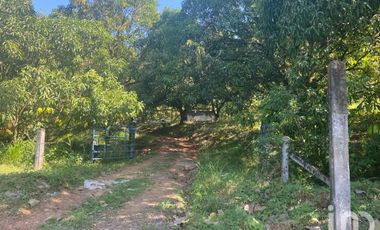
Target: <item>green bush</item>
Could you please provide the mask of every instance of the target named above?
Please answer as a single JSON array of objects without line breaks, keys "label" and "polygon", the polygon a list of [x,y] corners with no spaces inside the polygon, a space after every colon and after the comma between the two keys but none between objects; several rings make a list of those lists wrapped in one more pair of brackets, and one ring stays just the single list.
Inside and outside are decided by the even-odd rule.
[{"label": "green bush", "polygon": [[351,176],[356,179],[357,178],[366,178],[379,177],[380,173],[380,160],[379,156],[380,146],[380,134],[374,134],[363,138],[355,143],[351,143],[350,148],[350,162]]},{"label": "green bush", "polygon": [[71,165],[83,162],[83,156],[78,151],[73,150],[71,143],[68,141],[62,141],[64,142],[57,143],[48,147],[46,150],[45,155],[45,162],[48,166],[61,165],[67,165],[65,164]]},{"label": "green bush", "polygon": [[367,169],[364,175],[368,177],[379,177],[380,173],[380,160],[379,156],[380,146],[380,135],[378,134],[372,134],[371,137],[366,140],[363,147],[364,149],[364,153],[366,162],[368,163],[366,167]]},{"label": "green bush", "polygon": [[28,140],[27,141],[23,140],[19,140],[11,144],[1,153],[0,158],[0,162],[2,163],[21,166],[19,165],[26,166],[32,166],[34,161],[34,157],[35,145],[34,141]]},{"label": "green bush", "polygon": [[[13,143],[5,147],[3,151],[0,150],[0,164],[12,165],[17,166],[21,166],[24,168],[29,168],[33,166],[35,153],[35,142],[32,140],[21,140]],[[72,150],[71,142],[67,141],[63,141],[52,145],[46,145],[45,147],[44,162],[45,166],[51,166],[67,164],[71,165],[76,164],[82,162],[83,157],[77,152]]]}]

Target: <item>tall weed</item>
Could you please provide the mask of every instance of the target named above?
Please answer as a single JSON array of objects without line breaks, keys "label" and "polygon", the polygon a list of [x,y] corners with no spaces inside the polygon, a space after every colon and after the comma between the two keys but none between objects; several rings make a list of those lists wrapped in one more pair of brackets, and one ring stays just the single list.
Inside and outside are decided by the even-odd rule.
[{"label": "tall weed", "polygon": [[0,151],[0,162],[4,164],[8,164],[20,166],[20,165],[28,167],[33,165],[34,159],[35,144],[34,141],[28,140],[27,141],[23,140],[19,140],[9,145],[2,153]]}]

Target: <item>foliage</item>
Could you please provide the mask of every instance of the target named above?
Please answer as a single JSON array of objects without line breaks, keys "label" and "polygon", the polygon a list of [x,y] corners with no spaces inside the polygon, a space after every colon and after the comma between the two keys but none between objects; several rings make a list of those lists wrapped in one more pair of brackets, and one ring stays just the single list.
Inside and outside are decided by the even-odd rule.
[{"label": "foliage", "polygon": [[[31,138],[36,127],[46,126],[51,140],[69,134],[74,134],[90,127],[124,123],[140,114],[143,107],[135,93],[125,89],[135,89],[150,111],[159,106],[167,106],[177,109],[183,122],[188,110],[202,107],[213,111],[217,117],[222,113],[235,115],[238,121],[250,126],[269,122],[276,135],[286,135],[292,138],[295,151],[312,163],[327,172],[328,168],[327,154],[328,118],[326,88],[327,84],[326,67],[330,61],[335,59],[346,60],[350,102],[351,156],[353,160],[365,158],[352,172],[355,177],[366,175],[365,164],[372,168],[378,164],[375,145],[367,144],[373,137],[366,134],[371,127],[376,127],[379,119],[379,62],[380,39],[379,2],[374,0],[358,1],[347,1],[235,0],[218,1],[185,0],[181,11],[165,10],[158,19],[155,0],[133,1],[126,0],[118,1],[101,0],[91,1],[73,0],[66,6],[59,7],[49,17],[37,16],[28,1],[20,1],[13,5],[9,0],[1,2],[0,16],[3,24],[0,30],[0,89],[0,138],[5,142]],[[371,175],[376,176],[377,171],[371,168]]]},{"label": "foliage", "polygon": [[116,34],[116,37],[127,39],[128,42],[132,42],[145,33],[147,28],[151,26],[158,17],[156,6],[158,1],[154,0],[142,0],[138,1],[122,0],[118,1],[102,0],[96,0],[92,1],[86,0],[71,0],[68,5],[59,7],[53,14],[53,16],[65,15],[76,18],[85,19],[94,19],[103,22],[108,31]]},{"label": "foliage", "polygon": [[[222,107],[228,102],[242,101],[250,96],[254,85],[259,81],[254,79],[252,75],[263,76],[251,68],[251,63],[247,63],[238,58],[240,53],[226,54],[227,50],[242,50],[245,43],[239,42],[240,38],[223,32],[212,30],[213,25],[205,26],[202,20],[183,10],[182,12],[176,12],[164,11],[160,20],[155,25],[145,41],[140,60],[138,84],[137,89],[149,106],[158,106],[164,104],[176,108],[182,113],[202,105],[210,108],[218,118]],[[255,54],[251,62],[259,62],[262,58]],[[222,44],[229,44],[233,44],[226,47]],[[226,55],[234,55],[227,59]]]},{"label": "foliage", "polygon": [[[185,0],[181,11],[164,11],[158,20],[155,0],[132,1],[128,0],[71,0],[67,6],[60,7],[49,16],[37,16],[28,0],[1,0],[0,5],[0,142],[12,144],[1,149],[2,161],[30,162],[31,140],[37,127],[47,127],[49,141],[60,141],[46,154],[49,161],[59,164],[61,155],[70,159],[70,164],[76,165],[80,159],[76,157],[71,158],[71,145],[63,141],[92,127],[101,127],[124,123],[138,116],[144,107],[138,95],[150,110],[166,106],[178,110],[182,122],[188,110],[201,107],[212,109],[217,117],[222,112],[235,119],[235,124],[224,128],[229,130],[203,133],[194,128],[184,127],[181,132],[195,131],[194,137],[205,142],[216,137],[214,144],[203,149],[191,199],[193,214],[189,225],[200,228],[227,227],[254,228],[286,214],[295,226],[309,224],[314,218],[325,219],[325,189],[315,184],[293,182],[284,186],[274,179],[277,174],[279,137],[286,135],[292,138],[291,150],[327,173],[328,163],[327,65],[333,60],[346,60],[349,95],[350,154],[352,178],[379,177],[380,67],[380,2],[376,0],[322,0],[318,1],[262,0]],[[379,203],[374,191],[378,183],[365,181],[353,186],[365,190],[374,199],[372,203],[360,197],[355,197],[353,204],[355,210],[363,209],[373,213],[378,218]],[[56,181],[67,176],[67,184],[75,184],[79,180],[66,175],[69,170],[34,173],[32,178],[51,180],[57,187],[64,186]],[[252,217],[241,212],[242,205],[255,201],[268,208]],[[260,125],[268,122],[271,128],[270,139],[253,134],[247,137],[244,132]],[[13,188],[14,180],[2,179],[0,188]],[[177,131],[171,128],[164,130],[172,134]],[[253,187],[260,191],[256,193],[251,192]]]},{"label": "foliage", "polygon": [[19,140],[7,146],[7,148],[1,153],[0,154],[0,162],[11,165],[18,166],[30,167],[33,165],[34,159],[35,145],[34,141],[23,141]]},{"label": "foliage", "polygon": [[[2,46],[2,54],[0,66],[0,135],[3,141],[32,138],[37,127],[45,127],[48,131],[48,139],[53,140],[68,134],[74,134],[92,127],[103,127],[112,124],[123,124],[135,117],[142,111],[143,106],[134,92],[125,90],[122,78],[126,76],[128,61],[123,57],[113,55],[111,48],[116,39],[101,23],[94,20],[69,18],[61,16],[51,17],[37,17],[31,9],[27,14],[17,14],[18,7],[13,8],[8,5],[13,3],[2,2],[2,9],[14,10],[14,17],[4,21],[4,26],[0,33],[0,43],[9,45]],[[24,7],[28,6],[26,2]]]},{"label": "foliage", "polygon": [[49,134],[49,138],[58,137],[71,131],[75,133],[93,126],[105,126],[111,124],[123,123],[131,117],[135,117],[142,108],[136,94],[132,92],[125,92],[115,78],[110,77],[102,78],[93,70],[83,74],[74,75],[71,79],[66,79],[64,74],[59,71],[50,71],[45,68],[27,68],[22,72],[20,77],[1,82],[0,86],[2,94],[0,96],[1,109],[0,111],[3,115],[5,124],[8,124],[9,131],[13,133],[15,139],[18,135],[22,137],[26,137],[34,135],[35,128],[40,127],[45,127],[51,130]]},{"label": "foliage", "polygon": [[[137,60],[140,48],[139,40],[145,37],[150,28],[158,18],[157,7],[157,0],[141,0],[137,1],[125,0],[120,0],[116,1],[110,0],[97,0],[93,1],[85,0],[73,0],[66,6],[61,6],[52,13],[52,17],[59,17],[63,15],[72,18],[84,20],[83,19],[100,22],[106,30],[108,35],[113,35],[112,42],[108,44],[107,50],[112,61],[112,68],[108,71],[118,70],[118,79],[124,86],[129,87],[135,83],[134,68],[134,64]],[[101,59],[99,63],[104,63]]]},{"label": "foliage", "polygon": [[[320,1],[316,2],[310,1],[297,2],[293,1],[258,1],[253,8],[261,15],[258,19],[259,39],[269,52],[273,53],[282,75],[284,88],[291,96],[291,103],[286,108],[279,106],[285,113],[278,113],[278,107],[273,107],[269,111],[265,109],[262,113],[269,115],[282,114],[281,123],[288,125],[278,127],[280,132],[292,138],[295,151],[326,172],[328,171],[328,144],[327,139],[328,135],[327,86],[327,76],[326,67],[333,59],[347,60],[348,77],[350,88],[350,96],[354,104],[363,101],[363,105],[377,100],[372,91],[362,91],[365,86],[359,82],[367,78],[365,85],[372,85],[377,81],[376,73],[364,70],[376,69],[377,63],[369,64],[367,59],[375,59],[378,55],[378,36],[377,32],[379,27],[378,21],[379,3],[374,1]],[[377,110],[372,107],[369,112],[364,115],[364,111],[359,109],[361,114],[368,118]],[[353,126],[351,132],[352,137],[361,132],[357,127]],[[281,97],[281,92],[270,100],[274,105]],[[350,119],[350,124],[355,120],[362,119],[354,115]],[[270,92],[278,90],[278,85],[269,88]],[[363,176],[366,174],[354,174],[354,176]],[[361,84],[360,90],[354,88]],[[269,103],[263,100],[264,105]],[[305,20],[306,16],[311,20]]]},{"label": "foliage", "polygon": [[181,51],[182,47],[186,46],[186,42],[194,33],[194,25],[182,15],[177,12],[164,11],[160,20],[156,23],[145,42],[145,45],[139,63],[138,81],[137,89],[143,100],[150,107],[155,107],[164,104],[175,108],[182,113],[188,108],[193,106],[196,102],[196,93],[193,89],[193,81],[191,77],[183,68],[185,61]]},{"label": "foliage", "polygon": [[[207,68],[202,69],[207,79],[215,84],[224,77],[221,71],[226,70],[229,84],[225,88],[233,92],[232,100],[227,100],[227,108],[223,111],[236,114],[245,121],[270,123],[276,133],[289,136],[293,139],[294,151],[326,172],[328,171],[328,148],[327,73],[327,65],[334,59],[347,60],[347,68],[351,102],[354,107],[350,119],[352,139],[364,141],[363,131],[376,124],[378,117],[378,96],[379,19],[379,1],[298,1],[276,0],[265,1],[241,0],[229,0],[221,4],[217,1],[187,0],[183,4],[183,13],[197,22],[202,31],[195,41],[203,46],[205,54],[214,60],[211,65],[215,71],[207,73]],[[201,94],[203,90],[213,91],[209,84],[201,84],[197,91]],[[355,171],[355,176],[364,176],[364,168]],[[247,110],[251,120],[241,113],[242,108]],[[363,154],[364,150],[355,149],[359,151],[352,154],[357,156]],[[215,88],[226,97],[228,92]],[[251,104],[255,100],[259,102],[259,106]],[[369,154],[370,161],[378,161]],[[218,75],[214,79],[213,72]],[[251,113],[255,109],[256,114]]]},{"label": "foliage", "polygon": [[[280,177],[280,171],[277,164],[273,162],[264,168],[267,159],[261,160],[260,151],[257,147],[257,142],[252,142],[252,131],[242,130],[235,126],[231,130],[231,125],[225,126],[221,124],[206,127],[196,128],[196,136],[200,136],[201,149],[198,160],[198,170],[190,189],[188,202],[191,209],[191,214],[187,228],[192,229],[230,229],[235,227],[226,227],[233,223],[237,229],[255,229],[254,227],[269,225],[275,229],[300,229],[317,224],[327,230],[328,207],[330,203],[328,186],[315,184],[309,177],[305,180],[291,173],[289,184],[282,184]],[[371,214],[375,219],[379,218],[380,200],[378,189],[380,185],[378,181],[361,180],[352,183],[352,207],[354,212],[365,211]],[[247,204],[255,207],[252,215],[243,210]],[[361,195],[355,192],[357,190],[364,191],[367,195]],[[291,171],[295,170],[297,166],[291,164]],[[279,162],[280,155],[275,156]],[[226,135],[230,138],[225,139]]]},{"label": "foliage", "polygon": [[355,163],[350,164],[350,170],[354,178],[364,175],[368,178],[377,177],[380,175],[380,161],[378,155],[380,148],[380,134],[373,134],[375,135],[370,135],[362,139],[362,143],[355,143],[351,144],[350,155],[350,161]]}]

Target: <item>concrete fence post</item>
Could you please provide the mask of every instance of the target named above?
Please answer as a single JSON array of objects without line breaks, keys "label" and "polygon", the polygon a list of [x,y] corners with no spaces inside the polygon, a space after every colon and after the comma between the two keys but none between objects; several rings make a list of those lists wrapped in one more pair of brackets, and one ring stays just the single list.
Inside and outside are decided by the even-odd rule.
[{"label": "concrete fence post", "polygon": [[35,169],[38,170],[42,169],[43,165],[44,158],[45,142],[45,129],[43,128],[41,128],[37,130],[36,150],[35,155]]},{"label": "concrete fence post", "polygon": [[333,223],[335,230],[351,230],[351,207],[350,184],[349,154],[348,117],[348,103],[346,85],[346,67],[344,62],[338,61],[332,61],[328,68],[328,90],[329,112],[329,139],[330,165],[331,195],[334,212],[334,218]]},{"label": "concrete fence post", "polygon": [[282,140],[283,140],[282,149],[282,179],[283,183],[287,183],[289,178],[289,155],[288,151],[290,138],[286,136],[284,136]]}]

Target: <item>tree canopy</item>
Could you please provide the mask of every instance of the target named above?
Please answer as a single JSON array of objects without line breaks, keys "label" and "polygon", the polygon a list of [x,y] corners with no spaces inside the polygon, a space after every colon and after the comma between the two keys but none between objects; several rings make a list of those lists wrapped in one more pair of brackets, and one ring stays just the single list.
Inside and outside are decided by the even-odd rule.
[{"label": "tree canopy", "polygon": [[156,9],[158,3],[154,0],[137,1],[133,0],[71,0],[69,4],[55,9],[50,16],[42,16],[37,14],[28,0],[17,1],[3,0],[0,4],[0,128],[1,140],[11,141],[20,138],[28,138],[37,126],[48,126],[53,138],[92,127],[126,122],[138,116],[143,109],[153,109],[159,106],[168,106],[180,112],[181,121],[185,120],[187,111],[201,109],[213,111],[216,116],[228,117],[248,125],[269,123],[275,134],[290,136],[303,156],[318,166],[327,170],[327,64],[336,59],[346,60],[350,101],[350,125],[354,160],[365,156],[367,169],[361,166],[354,168],[356,174],[374,173],[379,164],[373,152],[379,148],[379,110],[380,2],[376,0],[323,0],[319,1],[265,0],[184,0],[181,10],[164,10],[160,15]]},{"label": "tree canopy", "polygon": [[[33,134],[36,127],[46,127],[49,132],[49,137],[54,138],[70,133],[76,133],[92,127],[101,127],[117,123],[122,124],[135,117],[142,111],[143,105],[139,100],[135,92],[126,90],[124,86],[126,79],[130,78],[128,66],[131,58],[125,56],[128,52],[117,50],[124,55],[115,54],[115,46],[118,42],[118,37],[109,31],[103,22],[93,19],[85,19],[55,14],[49,17],[36,16],[28,0],[14,5],[12,1],[2,1],[0,7],[7,10],[1,11],[2,24],[0,39],[2,44],[0,58],[0,99],[1,135],[5,138],[15,139],[28,137]],[[130,50],[126,44],[124,50]]]},{"label": "tree canopy", "polygon": [[[379,1],[299,1],[277,0],[228,0],[223,2],[211,0],[184,0],[181,12],[164,12],[145,40],[141,53],[137,90],[150,107],[164,104],[177,108],[180,112],[205,106],[219,114],[221,110],[226,115],[231,114],[242,122],[247,119],[252,123],[270,123],[274,132],[290,136],[303,156],[321,168],[328,170],[327,153],[328,114],[327,107],[327,64],[333,60],[345,60],[347,64],[349,91],[351,103],[350,114],[351,136],[366,144],[359,147],[352,143],[352,148],[360,149],[361,154],[373,154],[364,149],[366,145],[374,146],[377,136],[367,131],[371,127],[376,132],[379,119],[379,89],[378,85],[379,37],[380,26],[379,21],[380,5]],[[366,169],[359,167],[354,167],[358,174],[363,173]],[[361,158],[358,152],[352,152],[352,158]],[[372,169],[380,163],[372,160]]]}]

